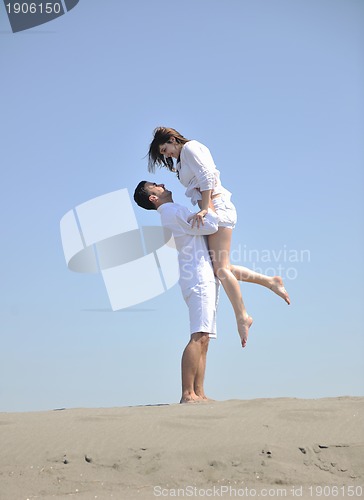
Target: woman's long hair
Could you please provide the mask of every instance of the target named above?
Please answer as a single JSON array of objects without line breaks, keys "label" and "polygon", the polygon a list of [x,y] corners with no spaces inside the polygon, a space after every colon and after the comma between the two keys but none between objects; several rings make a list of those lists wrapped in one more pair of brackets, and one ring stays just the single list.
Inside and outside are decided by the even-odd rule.
[{"label": "woman's long hair", "polygon": [[154,136],[149,148],[148,157],[148,171],[154,173],[156,166],[161,167],[165,167],[170,171],[174,172],[177,170],[174,168],[173,159],[171,158],[167,158],[162,154],[160,152],[160,146],[166,143],[173,137],[175,138],[177,143],[184,144],[189,141],[189,140],[182,136],[179,132],[172,128],[162,127],[156,127],[153,132]]}]

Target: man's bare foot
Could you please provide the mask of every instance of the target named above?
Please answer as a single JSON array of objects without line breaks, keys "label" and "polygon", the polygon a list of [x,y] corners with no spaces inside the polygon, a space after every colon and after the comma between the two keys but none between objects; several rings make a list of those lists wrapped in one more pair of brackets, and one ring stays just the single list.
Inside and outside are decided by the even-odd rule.
[{"label": "man's bare foot", "polygon": [[185,393],[187,394],[183,394],[181,399],[180,402],[181,403],[196,403],[202,400],[202,398],[194,393]]},{"label": "man's bare foot", "polygon": [[200,401],[207,402],[212,402],[216,400],[213,399],[208,397],[204,394],[202,395],[196,392],[197,395],[200,399]]},{"label": "man's bare foot", "polygon": [[241,343],[243,348],[246,346],[248,338],[249,329],[251,326],[253,322],[253,318],[247,315],[247,316],[237,321],[239,335],[241,339]]},{"label": "man's bare foot", "polygon": [[283,282],[282,278],[279,276],[274,276],[271,281],[272,281],[270,288],[271,290],[286,301],[289,306],[290,304],[290,299],[288,293],[285,288]]}]

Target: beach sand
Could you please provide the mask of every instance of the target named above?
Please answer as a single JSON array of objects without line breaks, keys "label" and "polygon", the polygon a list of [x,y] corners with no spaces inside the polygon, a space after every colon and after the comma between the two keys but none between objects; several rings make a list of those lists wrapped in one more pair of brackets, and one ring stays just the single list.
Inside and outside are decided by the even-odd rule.
[{"label": "beach sand", "polygon": [[219,498],[302,498],[306,499],[362,498],[364,490],[364,398],[349,397],[309,400],[288,398],[222,401],[197,404],[179,404],[98,409],[67,409],[39,412],[0,414],[0,500],[61,499],[90,500],[94,499]]}]

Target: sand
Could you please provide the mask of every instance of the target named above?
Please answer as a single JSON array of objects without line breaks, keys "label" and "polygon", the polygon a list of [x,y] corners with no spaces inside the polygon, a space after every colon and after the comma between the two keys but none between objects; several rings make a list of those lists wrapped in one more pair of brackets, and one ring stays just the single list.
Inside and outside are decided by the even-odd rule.
[{"label": "sand", "polygon": [[234,400],[196,404],[179,404],[99,409],[68,409],[40,412],[0,414],[0,500],[61,499],[91,500],[96,499],[217,498],[362,498],[364,490],[364,398],[340,397],[311,400],[285,398],[279,399]]}]

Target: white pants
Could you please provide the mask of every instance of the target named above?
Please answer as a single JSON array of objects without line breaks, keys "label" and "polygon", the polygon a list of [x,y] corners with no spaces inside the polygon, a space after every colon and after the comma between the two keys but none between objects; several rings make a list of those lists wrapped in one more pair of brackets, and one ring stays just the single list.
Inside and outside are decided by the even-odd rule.
[{"label": "white pants", "polygon": [[181,291],[189,310],[190,328],[191,335],[199,332],[208,333],[210,338],[216,338],[216,311],[218,302],[219,286],[219,282],[216,278],[216,282],[208,282],[203,284],[199,284],[191,288],[186,289]]}]

